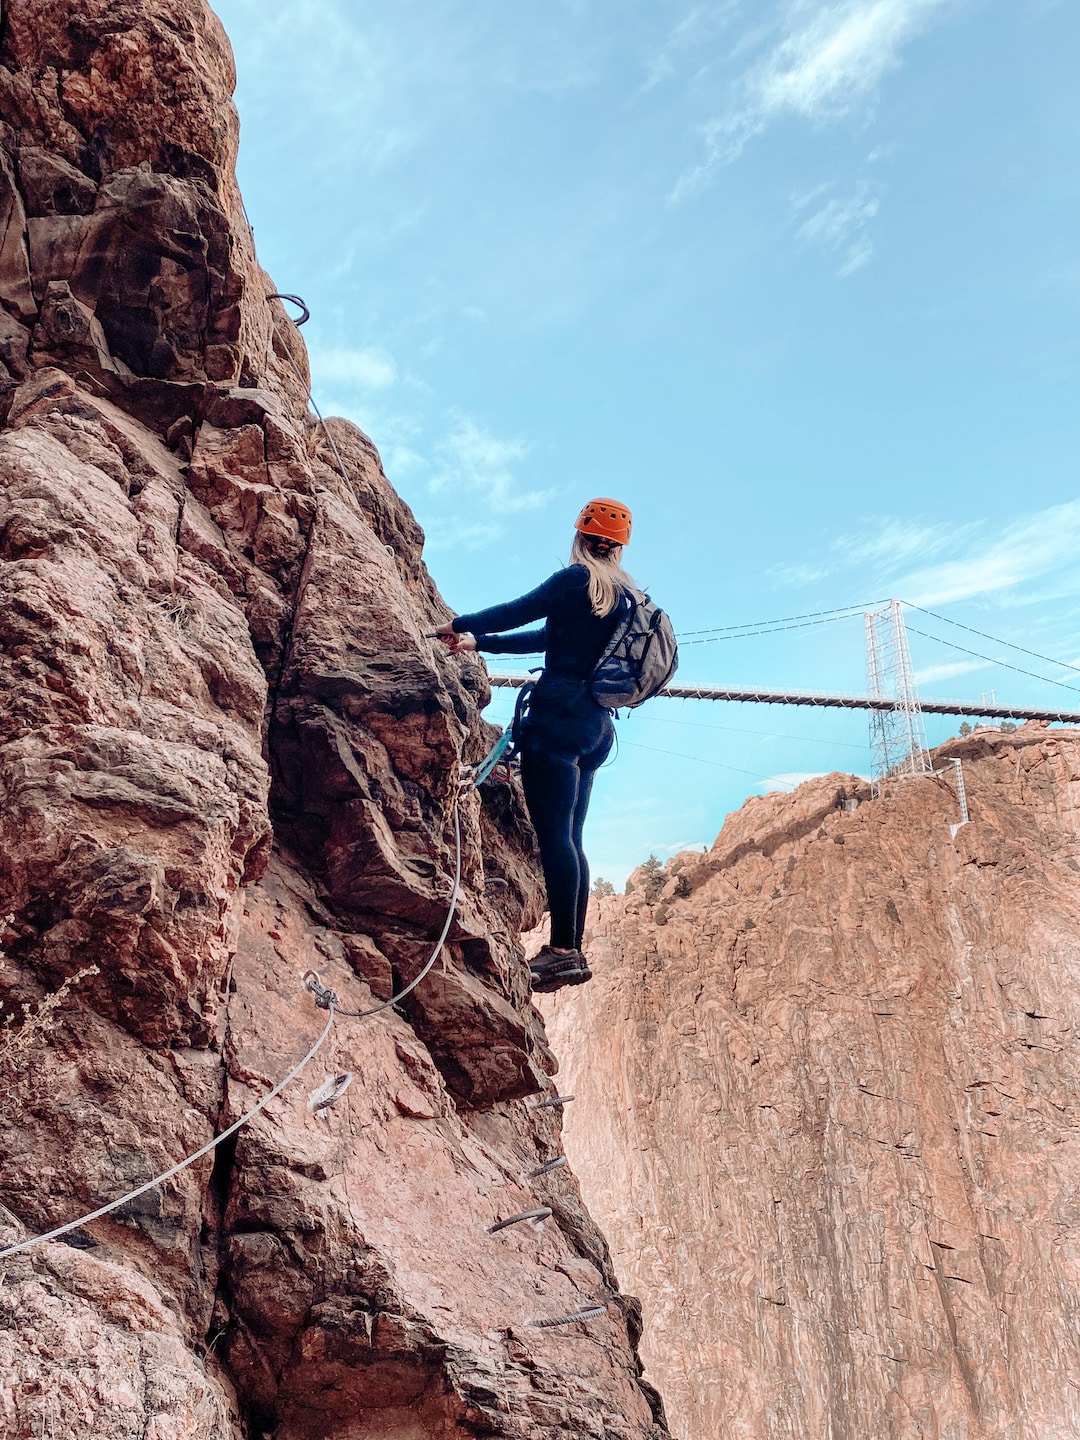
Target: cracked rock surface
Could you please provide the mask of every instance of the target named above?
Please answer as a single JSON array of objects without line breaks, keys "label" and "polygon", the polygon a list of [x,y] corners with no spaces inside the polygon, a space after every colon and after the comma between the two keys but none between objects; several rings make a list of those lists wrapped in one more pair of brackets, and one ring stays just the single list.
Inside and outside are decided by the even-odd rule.
[{"label": "cracked rock surface", "polygon": [[876,801],[856,777],[832,775],[748,803],[729,819],[709,853],[677,856],[658,877],[637,871],[628,894],[602,901],[588,941],[593,983],[543,1000],[553,1041],[565,1065],[559,1082],[580,1098],[568,1118],[567,1149],[589,1206],[610,1239],[618,1275],[644,1301],[646,1373],[661,1387],[679,1440],[797,1440],[828,1435],[835,1440],[1048,1440],[1080,1434],[1080,1358],[1076,1347],[1080,1260],[1077,1178],[1080,1173],[1080,735],[1028,725],[1011,734],[979,732],[936,751],[937,763],[961,758],[972,822],[951,833],[959,818],[952,774],[890,783]]},{"label": "cracked rock surface", "polygon": [[[305,346],[258,265],[236,186],[232,56],[219,23],[201,0],[13,0],[0,26],[0,1017],[12,1020],[0,1033],[0,1248],[120,1199],[208,1142],[260,1101],[317,1041],[328,1019],[300,984],[315,969],[348,1010],[365,1010],[411,981],[429,956],[450,907],[459,770],[490,747],[485,671],[424,637],[448,615],[422,561],[423,532],[385,477],[373,443],[347,422],[329,421],[337,454],[308,412]],[[529,1178],[561,1149],[559,1109],[537,1109],[556,1072],[517,939],[540,915],[536,859],[518,785],[499,784],[460,797],[461,892],[443,955],[406,1001],[366,1021],[339,1016],[305,1075],[216,1151],[102,1219],[0,1264],[0,1436],[15,1440],[450,1440],[471,1436],[656,1440],[666,1434],[658,1396],[640,1377],[638,1305],[618,1292],[606,1247],[566,1166]],[[551,1217],[489,1233],[499,1219],[540,1207]],[[529,1325],[591,1307],[596,1317],[548,1329]]]}]

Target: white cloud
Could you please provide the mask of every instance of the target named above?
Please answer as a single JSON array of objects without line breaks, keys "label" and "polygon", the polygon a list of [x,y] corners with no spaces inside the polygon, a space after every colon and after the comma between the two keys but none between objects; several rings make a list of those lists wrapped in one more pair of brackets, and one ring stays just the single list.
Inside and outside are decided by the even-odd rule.
[{"label": "white cloud", "polygon": [[[1022,601],[1046,603],[1080,593],[1080,499],[1001,522],[979,522],[958,526],[926,524],[878,517],[854,533],[834,537],[819,565],[775,565],[767,573],[774,582],[787,585],[813,584],[836,573],[862,571],[859,587],[862,592],[888,593],[918,605],[931,607],[1028,588],[1014,597]],[[915,560],[933,558],[937,562],[909,568]],[[1029,588],[1040,581],[1037,592]]]},{"label": "white cloud", "polygon": [[664,41],[649,62],[647,77],[637,93],[643,94],[676,77],[679,73],[682,61],[687,55],[696,63],[703,47],[729,26],[739,10],[739,0],[724,0],[720,3],[696,3],[668,33]]},{"label": "white cloud", "polygon": [[878,517],[867,524],[861,532],[836,538],[830,546],[831,553],[842,556],[847,564],[881,564],[887,571],[918,557],[937,553],[969,531],[967,526],[958,531],[955,527],[941,525],[935,526],[899,520],[889,517]]},{"label": "white cloud", "polygon": [[387,389],[395,383],[398,375],[396,363],[389,353],[377,347],[330,347],[315,350],[311,357],[312,373],[317,376],[319,382],[362,389]]},{"label": "white cloud", "polygon": [[803,245],[816,247],[840,255],[842,264],[836,274],[843,279],[869,262],[872,254],[872,242],[866,231],[879,210],[880,198],[866,183],[860,183],[853,195],[846,198],[834,197],[801,224],[796,232],[797,238]]},{"label": "white cloud", "polygon": [[870,100],[886,74],[899,66],[902,48],[917,36],[950,0],[788,0],[781,35],[768,52],[736,81],[736,104],[704,127],[705,158],[682,174],[672,197],[677,199],[704,189],[718,168],[738,158],[749,141],[782,118],[793,116],[817,124],[843,117]]},{"label": "white cloud", "polygon": [[710,842],[699,840],[694,841],[681,841],[670,844],[655,846],[652,852],[659,857],[666,856],[671,856],[691,850],[708,850]]},{"label": "white cloud", "polygon": [[928,666],[915,672],[912,679],[918,687],[959,676],[986,668],[987,662],[974,661],[947,662]]},{"label": "white cloud", "polygon": [[383,453],[384,462],[388,473],[399,477],[415,473],[418,469],[422,469],[425,464],[423,457],[407,445],[397,443],[389,446]]},{"label": "white cloud", "polygon": [[425,530],[425,553],[453,550],[458,551],[476,551],[504,537],[504,528],[499,522],[471,522],[455,519],[442,519],[435,523],[429,523]]},{"label": "white cloud", "polygon": [[937,554],[979,527],[975,526],[959,527],[901,521],[888,516],[871,518],[856,532],[835,537],[829,544],[825,555],[815,563],[776,564],[766,574],[776,583],[788,586],[812,584],[843,570],[870,567],[877,577],[888,577],[917,557],[925,558]]},{"label": "white cloud", "polygon": [[901,596],[915,604],[927,606],[942,605],[1015,588],[1023,583],[1060,572],[1068,594],[1076,588],[1077,555],[1080,551],[1080,499],[1031,514],[996,529],[995,535],[970,548],[967,554],[946,560],[935,566],[921,567],[898,578],[894,587]]},{"label": "white cloud", "polygon": [[539,508],[550,498],[552,492],[521,490],[515,473],[519,464],[527,455],[527,446],[520,440],[501,440],[469,416],[460,415],[455,418],[451,432],[436,445],[435,453],[439,468],[429,482],[429,488],[433,493],[466,491],[480,494],[497,515]]}]

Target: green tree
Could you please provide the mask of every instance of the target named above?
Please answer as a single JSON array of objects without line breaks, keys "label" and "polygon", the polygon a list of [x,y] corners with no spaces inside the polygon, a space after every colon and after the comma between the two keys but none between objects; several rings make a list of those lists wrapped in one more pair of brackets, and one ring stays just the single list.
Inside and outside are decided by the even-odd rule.
[{"label": "green tree", "polygon": [[658,897],[666,881],[664,866],[655,854],[651,854],[640,868],[642,885],[647,899],[651,901]]},{"label": "green tree", "polygon": [[613,884],[602,877],[597,876],[591,888],[591,894],[596,898],[601,898],[615,894],[615,888]]}]

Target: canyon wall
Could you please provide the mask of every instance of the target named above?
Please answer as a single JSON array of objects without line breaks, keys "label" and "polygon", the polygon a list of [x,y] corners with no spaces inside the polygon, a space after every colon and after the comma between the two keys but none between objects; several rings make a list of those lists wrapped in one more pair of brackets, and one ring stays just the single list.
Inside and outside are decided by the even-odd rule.
[{"label": "canyon wall", "polygon": [[[619,1277],[643,1298],[646,1372],[663,1390],[674,1435],[693,1440],[1074,1440],[1080,1421],[1080,736],[1029,725],[1011,734],[979,731],[936,752],[943,776],[890,782],[879,800],[856,778],[832,775],[748,803],[729,819],[709,853],[677,856],[658,877],[639,870],[625,895],[602,900],[586,944],[595,980],[542,1002],[575,1101],[566,1142],[590,1209],[609,1236]],[[962,759],[972,822],[954,830],[959,814],[950,758]]]},{"label": "canyon wall", "polygon": [[[329,1018],[300,983],[314,969],[350,1011],[366,1009],[419,974],[449,911],[460,818],[461,892],[443,956],[404,1002],[367,1021],[339,1015],[305,1073],[223,1146],[111,1214],[51,1242],[0,1260],[0,1435],[5,1440],[437,1440],[471,1436],[656,1440],[666,1434],[657,1395],[639,1380],[637,1304],[618,1293],[606,1248],[566,1167],[530,1174],[561,1153],[560,1107],[540,1108],[556,1073],[516,937],[540,914],[535,853],[516,783],[457,792],[461,763],[479,760],[496,733],[480,719],[489,694],[482,667],[424,637],[449,616],[421,560],[423,534],[384,476],[374,445],[351,424],[330,421],[333,446],[308,413],[306,349],[256,257],[233,174],[237,140],[231,51],[217,19],[199,0],[12,0],[0,18],[0,1018],[0,1248],[10,1247],[132,1192],[243,1117],[315,1044]],[[488,1233],[500,1219],[543,1206],[550,1218]],[[320,1109],[311,1093],[338,1074],[345,1093]],[[589,1308],[588,1321],[535,1326]]]}]

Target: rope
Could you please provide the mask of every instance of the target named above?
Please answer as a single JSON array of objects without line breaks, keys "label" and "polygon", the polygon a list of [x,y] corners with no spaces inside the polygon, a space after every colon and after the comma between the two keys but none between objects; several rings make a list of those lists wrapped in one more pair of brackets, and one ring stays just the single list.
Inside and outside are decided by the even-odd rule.
[{"label": "rope", "polygon": [[120,1198],[100,1207],[92,1212],[46,1233],[0,1250],[0,1259],[4,1259],[57,1238],[107,1215],[159,1185],[163,1184],[206,1155],[248,1123],[268,1106],[306,1067],[318,1052],[329,1034],[334,1018],[332,1008],[325,1026],[315,1043],[303,1058],[270,1093],[258,1102],[238,1120],[191,1155],[180,1161],[161,1174]]}]

